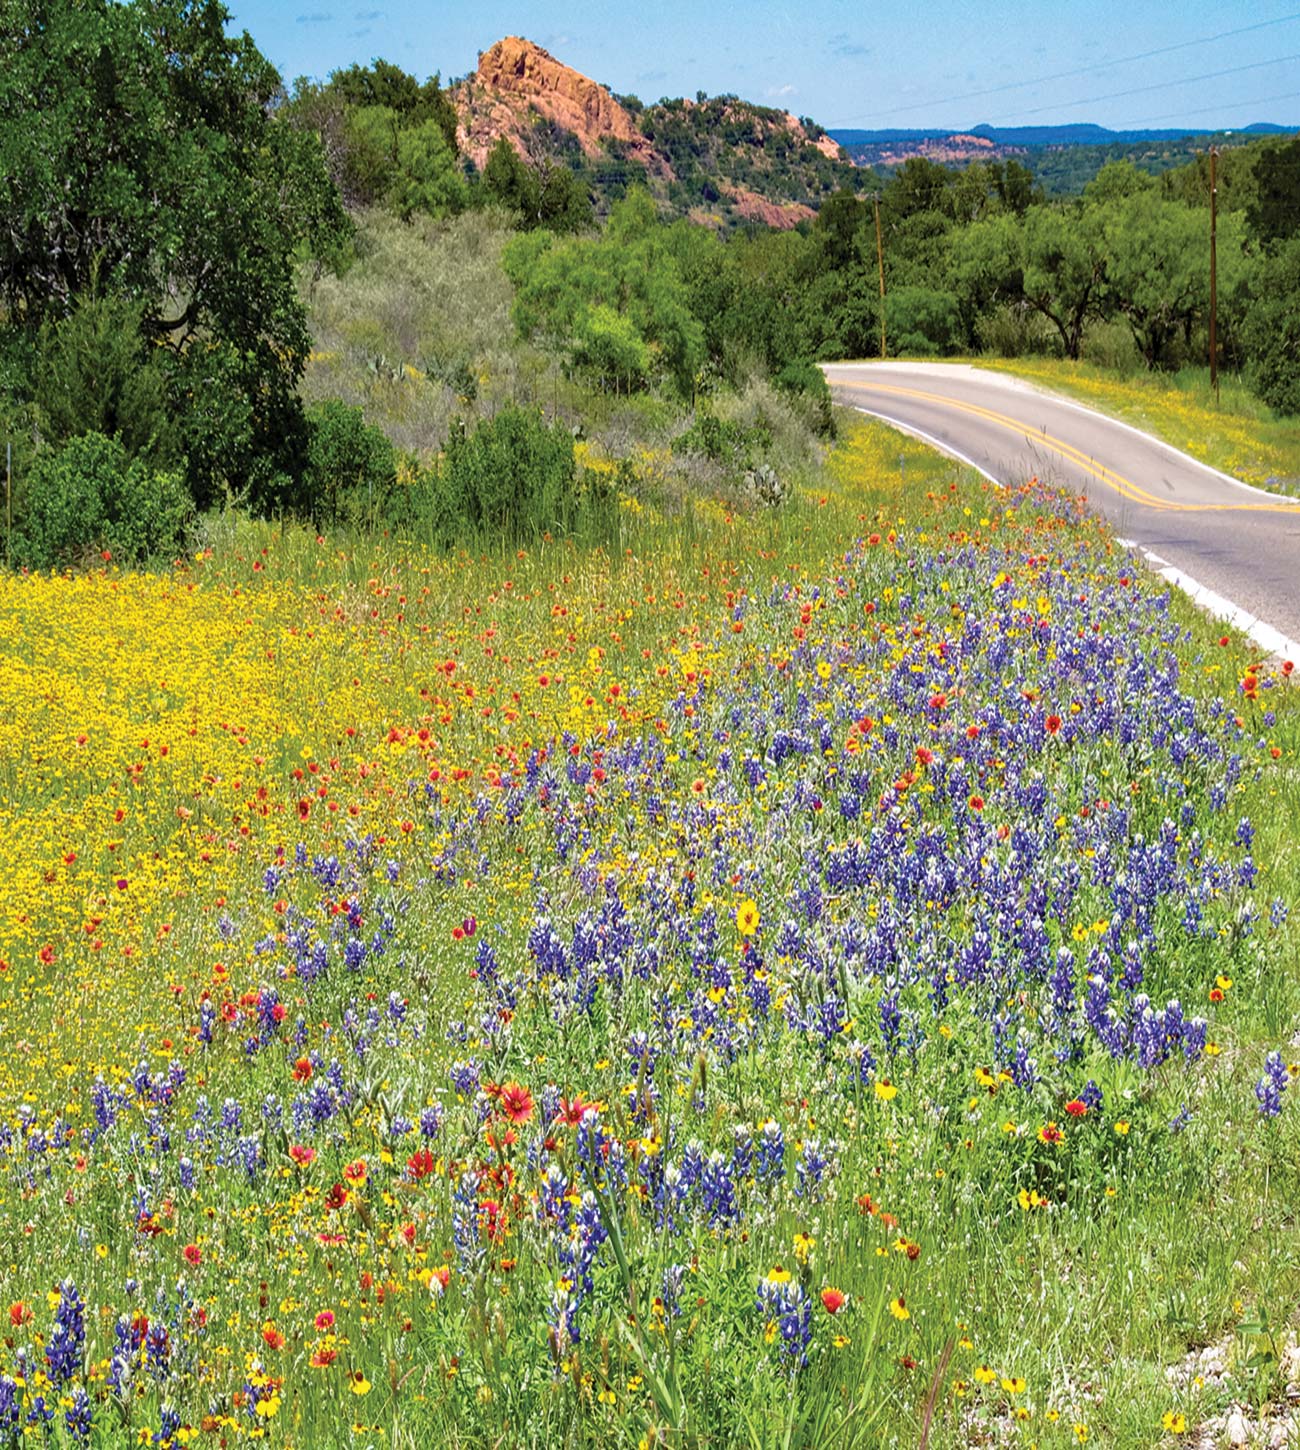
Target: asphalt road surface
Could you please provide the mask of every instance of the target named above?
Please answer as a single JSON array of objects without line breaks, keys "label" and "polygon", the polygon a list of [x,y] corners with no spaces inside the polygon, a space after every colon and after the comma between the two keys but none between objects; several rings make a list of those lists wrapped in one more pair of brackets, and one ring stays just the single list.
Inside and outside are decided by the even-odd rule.
[{"label": "asphalt road surface", "polygon": [[1090,507],[1105,515],[1121,538],[1139,546],[1152,565],[1213,610],[1249,631],[1270,653],[1300,654],[1300,506],[1227,477],[1155,438],[1028,383],[1001,374],[957,364],[871,362],[827,365],[824,370],[837,401],[894,423],[965,460],[1002,483],[1015,484],[1034,476],[1086,496]]}]

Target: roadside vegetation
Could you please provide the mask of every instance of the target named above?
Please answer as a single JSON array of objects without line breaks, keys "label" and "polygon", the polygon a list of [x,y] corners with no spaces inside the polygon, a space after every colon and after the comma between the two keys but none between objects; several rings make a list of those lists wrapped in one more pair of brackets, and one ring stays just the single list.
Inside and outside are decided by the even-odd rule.
[{"label": "roadside vegetation", "polygon": [[[5,579],[6,860],[0,1013],[22,1037],[4,1064],[6,1209],[25,1246],[2,1278],[13,1340],[0,1366],[0,1424],[45,1424],[54,1442],[345,1444],[631,1443],[1160,1444],[1237,1404],[1267,1423],[1289,1373],[1298,1264],[1289,1227],[1300,1141],[1294,1041],[1298,1018],[1295,692],[1287,677],[1152,583],[1067,498],[992,488],[886,429],[849,422],[826,467],[777,509],[621,498],[617,542],[542,540],[446,553],[391,539],[214,517],[206,547],[172,569]],[[1213,1376],[1186,1367],[1203,1344],[1216,1347]]]},{"label": "roadside vegetation", "polygon": [[[834,413],[816,359],[868,350],[878,322],[860,202],[836,195],[806,231],[724,236],[665,214],[633,187],[594,226],[569,182],[501,156],[491,186],[459,163],[442,87],[378,63],[286,94],[250,39],[225,39],[220,6],[152,2],[31,10],[0,80],[4,421],[17,449],[11,567],[0,574],[0,1030],[0,1304],[0,1446],[288,1446],[1173,1445],[1231,1410],[1278,1430],[1297,1356],[1300,964],[1296,662],[1265,661],[1147,574],[1077,502],[1035,484],[998,488],[887,429]],[[1014,174],[974,173],[921,192],[913,169],[888,199],[892,267],[937,265],[980,211],[971,277],[989,279],[994,239],[1073,235]],[[891,294],[918,337],[977,324],[917,270]],[[1172,365],[1201,320],[1140,327]],[[1137,225],[1126,172],[1096,225]],[[1242,222],[1242,277],[1296,243],[1249,250]],[[76,215],[50,199],[79,177]]]}]

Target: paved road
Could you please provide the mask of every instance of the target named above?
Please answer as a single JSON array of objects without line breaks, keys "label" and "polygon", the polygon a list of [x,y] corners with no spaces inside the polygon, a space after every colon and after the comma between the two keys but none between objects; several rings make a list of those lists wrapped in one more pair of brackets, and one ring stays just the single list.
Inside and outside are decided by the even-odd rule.
[{"label": "paved road", "polygon": [[1151,563],[1180,585],[1186,576],[1222,598],[1201,600],[1219,613],[1225,600],[1239,607],[1234,619],[1270,651],[1293,655],[1300,661],[1300,506],[1233,480],[1152,437],[1020,380],[966,365],[877,362],[825,366],[835,399],[919,433],[1006,484],[1035,475],[1086,495],[1090,505],[1111,520],[1117,534],[1153,556]]}]

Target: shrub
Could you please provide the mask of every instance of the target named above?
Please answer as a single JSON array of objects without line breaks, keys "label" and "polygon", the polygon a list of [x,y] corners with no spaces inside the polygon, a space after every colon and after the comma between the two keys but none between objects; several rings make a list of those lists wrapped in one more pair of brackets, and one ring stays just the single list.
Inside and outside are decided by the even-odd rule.
[{"label": "shrub", "polygon": [[455,535],[462,538],[468,529],[484,529],[516,537],[563,530],[570,523],[576,499],[575,482],[576,467],[572,434],[560,423],[548,425],[539,411],[509,406],[468,433],[462,421],[452,423],[438,491],[438,511],[444,517],[461,521]]},{"label": "shrub", "polygon": [[14,563],[41,569],[73,563],[95,549],[106,549],[121,562],[131,564],[175,551],[194,506],[180,475],[154,469],[142,460],[131,460],[121,440],[89,432],[57,448],[39,451],[28,474],[18,522],[10,547]]},{"label": "shrub", "polygon": [[43,325],[38,336],[34,372],[33,401],[43,436],[56,443],[90,432],[120,438],[130,456],[146,456],[156,463],[170,462],[176,455],[175,429],[170,418],[166,376],[156,349],[149,350],[141,332],[143,305],[118,298],[85,296],[68,318]]},{"label": "shrub", "polygon": [[787,394],[807,399],[816,407],[816,430],[823,436],[831,436],[834,428],[831,391],[825,377],[820,368],[810,361],[799,359],[787,363],[777,374],[774,381],[777,388]]},{"label": "shrub", "polygon": [[333,399],[315,405],[307,411],[308,432],[307,465],[305,473],[306,505],[316,522],[325,528],[342,522],[354,525],[386,515],[396,480],[396,458],[392,444],[379,428],[366,424],[362,409]]},{"label": "shrub", "polygon": [[1125,323],[1118,321],[1094,320],[1085,326],[1080,349],[1081,359],[1126,377],[1145,370],[1145,365],[1134,341],[1132,331]]},{"label": "shrub", "polygon": [[692,424],[676,441],[676,447],[681,452],[701,455],[717,463],[742,466],[748,466],[751,440],[748,431],[741,424],[720,418],[710,410],[700,407]]},{"label": "shrub", "polygon": [[[977,315],[974,325],[976,340],[981,351],[1009,359],[1036,355],[1060,353],[1059,341],[1041,314],[1022,302],[999,304]],[[1127,330],[1123,329],[1123,340],[1132,354],[1131,339]]]},{"label": "shrub", "polygon": [[958,302],[953,294],[924,287],[906,286],[897,289],[887,297],[888,346],[891,352],[924,355],[951,353],[961,347],[962,332]]}]

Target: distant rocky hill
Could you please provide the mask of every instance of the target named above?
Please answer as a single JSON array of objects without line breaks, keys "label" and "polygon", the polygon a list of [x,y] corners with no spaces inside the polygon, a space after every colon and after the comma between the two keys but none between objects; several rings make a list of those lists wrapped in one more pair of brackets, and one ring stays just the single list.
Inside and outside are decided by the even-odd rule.
[{"label": "distant rocky hill", "polygon": [[974,161],[1000,160],[1010,157],[1023,157],[1027,152],[1025,146],[998,142],[987,136],[971,133],[956,133],[942,136],[925,135],[918,138],[855,143],[845,148],[846,153],[856,165],[889,168],[897,166],[914,157],[922,157],[940,164],[958,166]]},{"label": "distant rocky hill", "polygon": [[678,213],[726,228],[752,221],[788,228],[811,216],[824,198],[844,186],[858,190],[870,180],[823,129],[782,110],[759,106],[732,96],[674,100],[645,105],[634,97],[622,97],[559,61],[534,42],[512,35],[483,52],[477,70],[450,91],[460,119],[459,141],[462,152],[481,168],[495,143],[503,137],[522,155],[535,162],[559,161],[576,171],[600,199],[612,200],[634,183],[643,183]]},{"label": "distant rocky hill", "polygon": [[972,161],[993,161],[1016,157],[1029,168],[1048,196],[1076,196],[1105,163],[1126,159],[1142,170],[1157,174],[1188,163],[1212,144],[1225,149],[1265,137],[1286,135],[1289,128],[1262,122],[1238,130],[1191,133],[1179,129],[1114,131],[1087,122],[1053,126],[994,127],[984,123],[958,134],[935,129],[836,130],[829,133],[856,165],[887,172],[918,156],[944,165],[963,166]]}]

